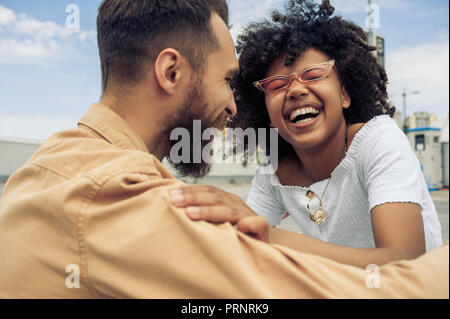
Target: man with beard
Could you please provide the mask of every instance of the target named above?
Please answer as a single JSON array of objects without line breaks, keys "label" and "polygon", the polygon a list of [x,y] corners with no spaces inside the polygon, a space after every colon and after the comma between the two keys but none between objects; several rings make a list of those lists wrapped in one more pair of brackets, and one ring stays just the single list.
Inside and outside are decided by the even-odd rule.
[{"label": "man with beard", "polygon": [[[182,149],[184,146],[190,151],[189,158],[185,161],[174,161],[172,155],[165,157],[172,166],[183,176],[188,176],[196,178],[207,176],[211,168],[211,163],[202,160],[202,152],[206,144],[213,141],[213,137],[209,140],[203,139],[195,134],[195,121],[199,122],[206,128],[210,128],[223,129],[228,118],[228,116],[236,113],[236,107],[233,100],[226,107],[225,111],[215,118],[209,117],[203,113],[210,107],[206,102],[204,85],[198,75],[194,75],[197,79],[192,83],[192,87],[187,94],[180,111],[172,122],[166,125],[166,129],[162,131],[161,138],[165,140],[177,129],[181,128],[188,132],[189,138],[188,145],[183,144],[184,140],[180,141]],[[177,141],[171,139],[170,148],[173,152],[174,145]],[[237,71],[237,69],[231,69],[229,72],[230,75]]]},{"label": "man with beard", "polygon": [[[225,0],[104,0],[99,9],[97,26],[102,75],[102,99],[88,109],[77,128],[58,133],[48,139],[26,164],[8,179],[0,205],[0,297],[32,298],[268,298],[323,297],[448,297],[448,249],[429,254],[414,261],[380,267],[380,273],[369,274],[362,269],[337,263],[317,256],[300,253],[280,245],[269,244],[244,234],[252,232],[251,225],[269,226],[261,217],[242,218],[237,224],[238,231],[229,223],[213,224],[202,221],[194,222],[182,210],[170,204],[169,193],[184,184],[175,179],[159,162],[171,152],[170,133],[176,127],[191,128],[193,119],[201,119],[204,127],[211,125],[221,128],[226,118],[235,115],[237,110],[229,83],[238,66],[231,37],[227,28],[228,12]],[[191,175],[200,175],[207,170],[203,165],[178,167]]]}]

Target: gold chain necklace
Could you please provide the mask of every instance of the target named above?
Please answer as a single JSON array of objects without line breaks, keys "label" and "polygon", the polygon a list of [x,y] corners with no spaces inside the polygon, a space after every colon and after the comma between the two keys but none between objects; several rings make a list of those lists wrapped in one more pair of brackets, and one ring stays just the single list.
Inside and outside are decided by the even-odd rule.
[{"label": "gold chain necklace", "polygon": [[[307,207],[310,212],[310,216],[311,220],[315,222],[318,226],[326,222],[328,218],[328,214],[324,208],[322,206],[322,200],[329,184],[330,184],[332,176],[330,176],[330,177],[321,197],[320,197],[310,190],[307,191],[307,196],[310,200],[307,205]],[[309,207],[309,204],[312,200],[314,196],[317,196],[319,200],[319,208],[317,209],[312,212]],[[344,154],[342,158],[342,159],[345,158],[347,151],[347,136],[345,137]]]}]

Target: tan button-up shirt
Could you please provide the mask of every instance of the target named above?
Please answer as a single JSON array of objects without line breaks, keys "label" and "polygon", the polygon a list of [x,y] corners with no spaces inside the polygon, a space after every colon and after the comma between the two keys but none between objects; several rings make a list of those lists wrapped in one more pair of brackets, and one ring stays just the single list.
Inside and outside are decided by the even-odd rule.
[{"label": "tan button-up shirt", "polygon": [[414,261],[393,263],[371,272],[345,265],[317,256],[301,253],[279,245],[266,244],[237,231],[228,223],[216,225],[201,221],[191,221],[182,210],[169,205],[168,191],[181,185],[147,149],[142,139],[121,117],[102,104],[94,104],[83,117],[77,128],[56,134],[47,140],[25,165],[11,176],[6,185],[0,203],[0,297],[37,298],[96,298],[100,297],[175,298],[307,298],[437,297],[448,298],[449,269],[448,264],[448,244]]}]

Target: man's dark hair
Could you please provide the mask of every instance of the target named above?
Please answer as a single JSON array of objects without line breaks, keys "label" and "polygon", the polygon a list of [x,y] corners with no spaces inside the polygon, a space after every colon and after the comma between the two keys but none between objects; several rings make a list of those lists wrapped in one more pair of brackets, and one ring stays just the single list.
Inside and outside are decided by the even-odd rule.
[{"label": "man's dark hair", "polygon": [[225,0],[104,0],[99,8],[97,20],[97,34],[102,76],[102,89],[104,93],[111,77],[118,79],[124,83],[136,83],[141,80],[148,66],[155,61],[158,54],[166,48],[174,48],[185,56],[195,71],[202,73],[207,55],[220,47],[218,41],[213,32],[209,22],[213,12],[217,13],[228,26],[228,7]]},{"label": "man's dark hair", "polygon": [[[362,28],[337,16],[331,17],[334,11],[328,0],[324,0],[320,5],[310,0],[289,0],[285,6],[285,14],[275,10],[272,14],[272,21],[267,20],[250,23],[244,30],[238,38],[237,50],[240,55],[239,59],[240,71],[233,84],[238,108],[238,115],[232,119],[231,126],[245,128],[269,128],[269,116],[266,108],[264,95],[253,86],[253,82],[265,78],[268,70],[275,58],[285,56],[285,65],[290,66],[307,48],[316,48],[323,52],[331,59],[336,60],[336,66],[341,82],[345,87],[351,99],[351,107],[344,110],[344,116],[348,124],[366,122],[375,116],[385,114],[393,115],[395,109],[388,104],[386,91],[387,75],[371,52],[377,48],[367,45],[367,37]],[[292,146],[280,136],[278,151],[280,159],[287,153],[292,152]],[[252,154],[255,150],[247,150]],[[269,147],[269,140],[265,143]],[[269,149],[264,150],[269,154]]]}]

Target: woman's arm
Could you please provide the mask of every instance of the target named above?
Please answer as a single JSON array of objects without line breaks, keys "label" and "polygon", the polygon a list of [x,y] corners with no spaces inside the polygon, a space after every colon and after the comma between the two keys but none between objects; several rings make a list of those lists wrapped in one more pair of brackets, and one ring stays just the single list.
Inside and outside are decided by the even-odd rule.
[{"label": "woman's arm", "polygon": [[382,265],[394,261],[406,259],[413,259],[425,253],[425,240],[422,219],[419,205],[409,203],[390,203],[375,207],[372,211],[372,225],[376,249],[365,249],[341,246],[329,243],[303,235],[274,228],[271,228],[270,237],[272,243],[283,245],[296,250],[322,256],[343,263],[365,268],[368,264]]},{"label": "woman's arm", "polygon": [[256,238],[285,246],[303,252],[322,256],[339,262],[364,268],[370,264],[382,265],[396,260],[416,258],[425,252],[425,239],[420,208],[417,204],[409,203],[392,203],[375,206],[371,213],[374,237],[376,248],[372,249],[365,249],[341,246],[329,243],[293,232],[270,228],[269,224],[255,218],[256,214],[237,196],[211,186],[193,186],[181,188],[176,195],[176,200],[171,202],[178,207],[185,207],[188,215],[194,220],[205,220],[216,223],[229,222],[236,225],[239,230]]}]

